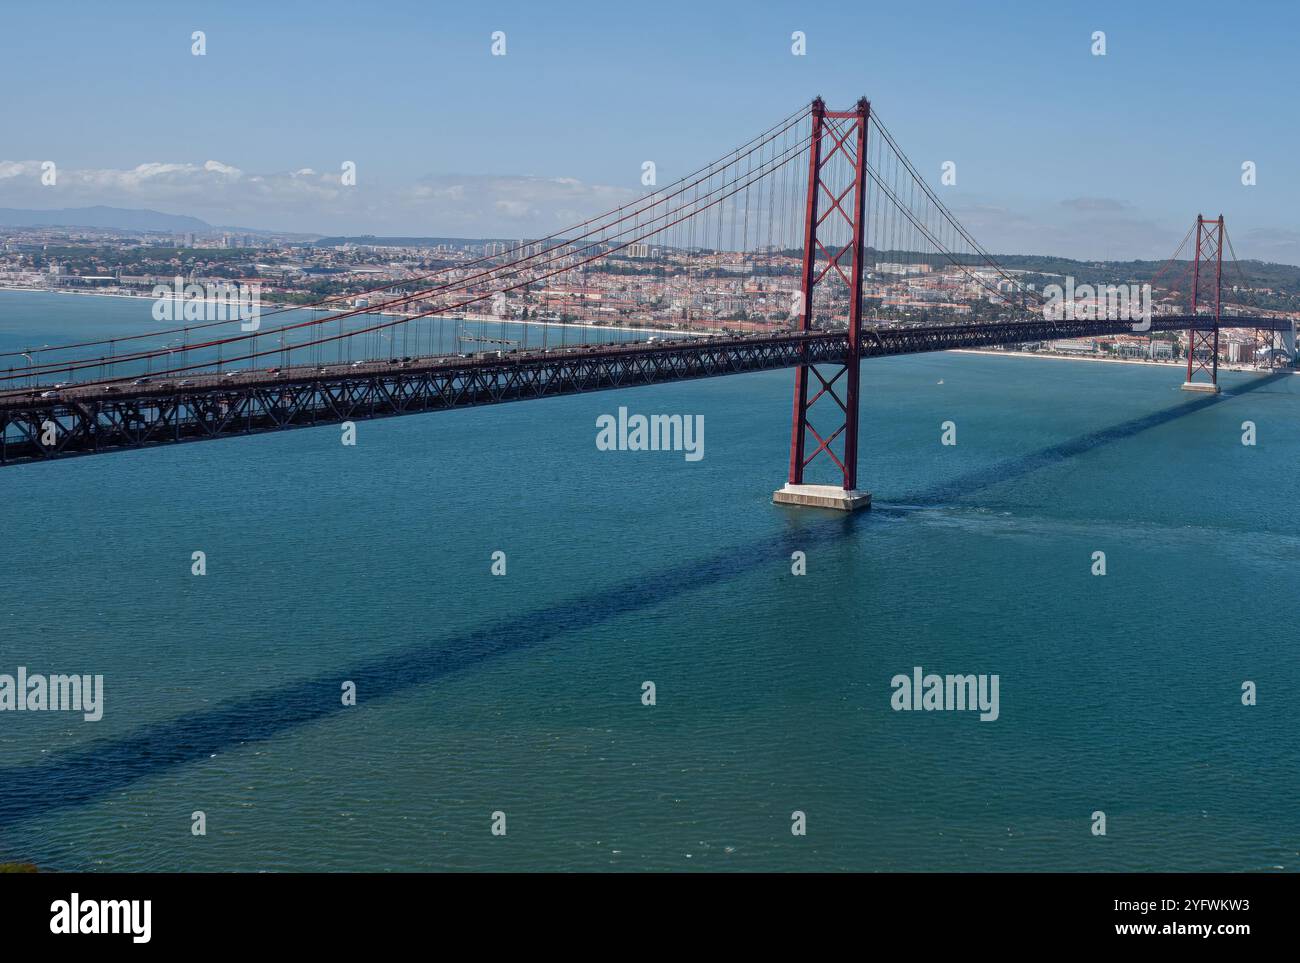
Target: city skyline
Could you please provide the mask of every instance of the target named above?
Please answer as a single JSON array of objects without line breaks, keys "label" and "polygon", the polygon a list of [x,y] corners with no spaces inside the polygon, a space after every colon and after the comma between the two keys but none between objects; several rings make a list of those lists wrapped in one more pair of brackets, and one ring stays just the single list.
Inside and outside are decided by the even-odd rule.
[{"label": "city skyline", "polygon": [[[1283,45],[1286,30],[1260,31],[1257,18],[1217,26],[1215,50],[1206,51],[1197,14],[1211,8],[1151,4],[1139,13],[1108,3],[1082,13],[943,5],[923,22],[891,10],[848,12],[842,30],[829,30],[798,9],[768,5],[690,10],[695,27],[683,28],[685,7],[669,4],[644,12],[581,6],[584,29],[524,6],[503,5],[488,13],[398,5],[395,21],[373,22],[345,3],[274,9],[142,4],[106,18],[55,23],[35,10],[13,10],[10,21],[36,41],[10,53],[0,72],[14,94],[0,160],[0,207],[46,209],[107,205],[198,217],[213,224],[309,234],[498,237],[540,236],[644,194],[643,163],[653,161],[660,185],[670,183],[818,93],[841,106],[865,92],[935,186],[949,161],[956,176],[942,197],[990,250],[1112,260],[1166,256],[1197,212],[1184,207],[1193,196],[1206,215],[1229,214],[1239,257],[1300,264],[1300,235],[1286,220],[1300,193],[1281,173],[1298,135],[1283,124],[1246,126],[1232,105],[1249,96],[1254,116],[1285,116],[1285,61],[1259,46]],[[1149,88],[1155,74],[1168,94],[1159,105],[1131,91]],[[155,105],[141,118],[111,108],[122,101]],[[49,53],[55,47],[78,71],[49,71]],[[1281,27],[1295,14],[1278,4],[1265,9]],[[42,164],[56,164],[57,183],[42,184]],[[292,22],[299,44],[285,43],[280,21]],[[355,163],[356,185],[342,185],[343,164]],[[698,97],[698,77],[709,69],[710,97]],[[493,33],[504,31],[505,56],[493,56]],[[792,34],[803,30],[805,54],[792,54]],[[1255,164],[1256,184],[1241,183],[1245,162]],[[1098,29],[1105,32],[1106,55],[1092,53]],[[204,54],[194,56],[192,32],[203,31]],[[105,109],[82,111],[87,96],[99,97]],[[883,32],[898,44],[866,43]],[[99,78],[89,95],[81,73]],[[527,144],[518,156],[504,146]]]}]

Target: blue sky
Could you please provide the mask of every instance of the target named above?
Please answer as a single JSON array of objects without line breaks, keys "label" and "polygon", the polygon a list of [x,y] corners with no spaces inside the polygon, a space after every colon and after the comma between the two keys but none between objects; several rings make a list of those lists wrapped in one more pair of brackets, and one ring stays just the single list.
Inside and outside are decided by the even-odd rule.
[{"label": "blue sky", "polygon": [[[675,3],[242,2],[6,4],[0,54],[5,104],[0,120],[0,206],[52,208],[101,203],[192,214],[214,223],[313,232],[524,236],[554,229],[557,218],[614,206],[638,190],[642,160],[654,159],[662,185],[743,142],[818,93],[840,106],[865,93],[917,166],[937,183],[942,161],[954,160],[959,176],[943,197],[992,251],[1098,258],[1161,257],[1169,255],[1197,213],[1225,214],[1239,256],[1300,263],[1294,51],[1300,19],[1295,4],[1266,1],[1245,6],[1191,2],[1063,3]],[[357,163],[357,189],[347,193],[329,190],[345,159]],[[43,188],[31,164],[55,160],[61,183]],[[489,53],[494,30],[506,32],[507,56]],[[807,34],[806,57],[789,52],[795,29]],[[190,54],[194,30],[206,32],[207,55]],[[1256,163],[1258,184],[1242,186],[1241,164]],[[1106,56],[1090,53],[1095,30],[1106,31]]]}]

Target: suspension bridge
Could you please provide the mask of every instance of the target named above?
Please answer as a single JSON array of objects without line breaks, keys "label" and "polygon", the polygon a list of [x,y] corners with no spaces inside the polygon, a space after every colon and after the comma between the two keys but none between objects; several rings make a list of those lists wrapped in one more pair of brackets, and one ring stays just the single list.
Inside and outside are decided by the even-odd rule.
[{"label": "suspension bridge", "polygon": [[1157,311],[1139,320],[1117,319],[1104,289],[1067,311],[1045,311],[1046,295],[1025,273],[1008,271],[962,226],[913,166],[865,98],[844,112],[829,110],[819,97],[734,151],[668,186],[553,234],[422,275],[301,306],[279,306],[250,321],[242,315],[0,355],[0,466],[255,433],[779,368],[795,369],[789,463],[778,502],[853,510],[871,503],[857,480],[860,366],[864,358],[1106,336],[1187,334],[1186,389],[1217,391],[1222,328],[1249,330],[1255,354],[1295,353],[1295,319],[1225,298],[1225,270],[1238,269],[1223,218],[1200,217],[1149,283],[1161,293]]}]

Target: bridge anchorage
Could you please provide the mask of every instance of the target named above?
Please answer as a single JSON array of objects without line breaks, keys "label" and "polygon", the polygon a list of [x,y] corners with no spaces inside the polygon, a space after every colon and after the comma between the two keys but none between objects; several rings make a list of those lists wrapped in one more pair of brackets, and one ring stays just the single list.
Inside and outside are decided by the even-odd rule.
[{"label": "bridge anchorage", "polygon": [[[820,96],[811,105],[812,127],[801,286],[798,299],[799,315],[797,331],[811,333],[817,287],[832,273],[849,288],[849,309],[846,352],[842,363],[833,366],[828,377],[806,359],[796,368],[788,482],[773,494],[774,503],[854,511],[871,507],[871,493],[857,489],[857,462],[862,284],[864,248],[864,205],[866,197],[866,143],[871,104],[863,97],[851,111],[827,111]],[[838,470],[842,485],[805,484],[805,469],[822,455]],[[835,404],[834,410],[825,402],[819,411],[830,409],[835,429],[818,431],[808,417],[815,404],[825,399]],[[848,231],[850,240],[834,253],[821,239],[822,233],[831,234],[832,224]],[[849,175],[838,179],[827,169],[838,156]],[[818,266],[817,251],[825,252],[824,266]],[[806,452],[810,438],[817,445],[810,456]],[[809,397],[812,377],[817,381],[816,392]],[[842,451],[837,455],[832,445],[840,439]],[[847,275],[842,261],[847,254],[850,258]]]}]

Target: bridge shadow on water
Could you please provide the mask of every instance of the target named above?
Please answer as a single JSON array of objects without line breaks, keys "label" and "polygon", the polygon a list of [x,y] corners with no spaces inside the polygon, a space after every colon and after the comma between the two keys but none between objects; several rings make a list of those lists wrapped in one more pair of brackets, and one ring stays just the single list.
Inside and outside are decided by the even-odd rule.
[{"label": "bridge shadow on water", "polygon": [[[795,550],[835,543],[869,521],[866,515],[824,516],[802,520],[797,527],[664,569],[652,578],[638,577],[465,632],[376,657],[321,676],[290,683],[172,719],[151,723],[132,733],[98,740],[31,765],[0,768],[0,830],[53,811],[89,804],[146,777],[203,760],[247,743],[271,739],[292,729],[350,710],[340,704],[340,680],[351,678],[367,701],[396,695],[495,659],[538,647],[570,633],[582,631],[764,568]],[[921,505],[946,501],[1068,459],[1194,413],[1288,375],[1259,378],[1226,395],[1207,395],[954,480],[906,501]]]},{"label": "bridge shadow on water", "polygon": [[115,793],[139,779],[205,760],[214,754],[275,737],[294,728],[358,709],[341,706],[340,682],[352,679],[365,702],[392,696],[501,657],[537,647],[560,638],[660,604],[789,558],[790,551],[833,542],[864,522],[861,516],[828,516],[810,520],[798,528],[669,567],[650,577],[638,576],[589,593],[492,622],[475,629],[342,667],[337,671],[255,693],[215,707],[152,723],[126,735],[101,739],[34,764],[0,769],[0,831],[29,818],[88,803]]},{"label": "bridge shadow on water", "polygon": [[903,506],[926,507],[951,503],[961,497],[1069,460],[1106,445],[1129,439],[1147,431],[1189,416],[1243,394],[1259,390],[1281,379],[1291,377],[1290,372],[1276,372],[1253,379],[1224,393],[1200,395],[1180,404],[1083,435],[1069,441],[954,478],[922,492],[901,495],[894,500],[893,511],[903,510]]}]

